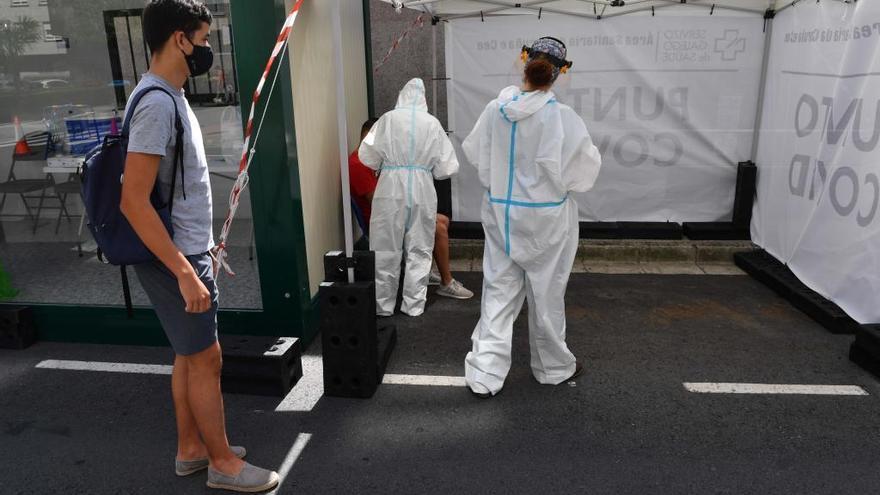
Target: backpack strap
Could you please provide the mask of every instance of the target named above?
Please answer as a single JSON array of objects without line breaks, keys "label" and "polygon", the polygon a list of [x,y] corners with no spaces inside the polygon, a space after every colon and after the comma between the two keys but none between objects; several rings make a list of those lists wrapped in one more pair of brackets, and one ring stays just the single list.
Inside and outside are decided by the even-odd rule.
[{"label": "backpack strap", "polygon": [[128,319],[132,319],[134,316],[129,280],[128,279],[126,265],[120,265],[123,293],[124,301]]},{"label": "backpack strap", "polygon": [[[157,86],[150,86],[132,95],[125,117],[121,134],[123,140],[127,143],[131,122],[136,106],[145,95],[152,91],[162,91],[170,97],[174,106],[175,114],[175,144],[170,195],[168,202],[169,214],[172,210],[178,168],[180,169],[181,183],[183,198],[186,199],[184,183],[183,156],[183,147],[184,129],[177,104],[173,95],[164,88]],[[127,274],[126,265],[120,266],[124,301],[128,318],[132,319],[134,315],[129,281]],[[102,254],[99,248],[98,253],[99,260],[103,258]],[[154,190],[158,192],[158,182]]]},{"label": "backpack strap", "polygon": [[136,107],[142,98],[148,93],[154,91],[161,91],[169,96],[174,106],[175,116],[175,126],[176,136],[173,163],[171,189],[168,202],[169,212],[173,209],[174,194],[178,168],[180,169],[181,183],[183,198],[186,199],[184,180],[183,159],[183,145],[184,129],[176,101],[173,95],[167,90],[159,86],[150,86],[136,93],[131,96],[127,111],[125,116],[121,133],[122,137],[127,141],[129,133],[131,122]]}]

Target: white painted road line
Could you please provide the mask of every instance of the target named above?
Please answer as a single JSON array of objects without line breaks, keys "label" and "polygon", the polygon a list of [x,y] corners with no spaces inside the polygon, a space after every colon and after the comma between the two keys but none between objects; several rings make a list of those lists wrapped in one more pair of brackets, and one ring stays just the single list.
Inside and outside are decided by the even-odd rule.
[{"label": "white painted road line", "polygon": [[300,433],[284,460],[282,464],[277,471],[280,479],[279,483],[276,488],[269,492],[268,495],[274,495],[280,491],[291,469],[302,453],[312,436],[312,434],[306,433]]},{"label": "white painted road line", "polygon": [[[323,365],[321,356],[304,355],[302,358],[303,376],[297,384],[277,406],[274,412],[311,412],[323,395]],[[36,365],[36,368],[62,370],[104,372],[143,374],[171,375],[173,367],[169,365],[80,361],[68,360],[45,360]],[[396,385],[462,387],[466,385],[464,377],[420,375],[407,375],[385,374],[383,384]]]},{"label": "white painted road line", "polygon": [[64,370],[109,372],[123,373],[146,374],[172,375],[172,365],[160,365],[128,363],[95,362],[85,361],[56,360],[45,360],[36,365],[36,368]]},{"label": "white painted road line", "polygon": [[323,371],[322,358],[319,356],[303,355],[302,360],[303,376],[280,403],[276,408],[274,412],[308,412],[312,410],[323,395]]},{"label": "white painted road line", "polygon": [[852,385],[808,385],[774,384],[734,383],[694,383],[684,382],[684,388],[690,392],[708,394],[767,394],[790,395],[822,395],[845,396],[866,396],[870,394],[861,387]]},{"label": "white painted road line", "polygon": [[446,376],[416,375],[385,374],[383,380],[383,384],[398,385],[436,386],[449,387],[463,387],[467,385],[464,377]]},{"label": "white painted road line", "polygon": [[[308,412],[312,410],[323,395],[323,364],[320,356],[303,356],[303,377],[279,404],[274,412]],[[383,379],[383,384],[394,385],[434,386],[451,387],[464,387],[466,383],[463,377],[421,375],[406,375],[386,374]]]}]

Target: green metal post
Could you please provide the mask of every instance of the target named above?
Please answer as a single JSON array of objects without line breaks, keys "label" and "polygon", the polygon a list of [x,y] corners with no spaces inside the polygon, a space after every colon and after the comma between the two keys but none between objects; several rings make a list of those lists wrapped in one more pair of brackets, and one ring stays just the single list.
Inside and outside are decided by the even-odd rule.
[{"label": "green metal post", "polygon": [[[285,55],[281,66],[273,96],[268,108],[250,170],[249,185],[254,224],[260,282],[265,320],[270,327],[251,331],[256,334],[277,334],[294,335],[309,341],[317,331],[315,310],[310,294],[303,222],[303,210],[300,190],[289,60]],[[245,126],[250,98],[258,82],[287,14],[284,0],[231,0],[235,54],[240,92],[243,101],[242,114]],[[256,110],[255,126],[261,115],[269,92],[270,80],[263,91],[262,99]]]}]

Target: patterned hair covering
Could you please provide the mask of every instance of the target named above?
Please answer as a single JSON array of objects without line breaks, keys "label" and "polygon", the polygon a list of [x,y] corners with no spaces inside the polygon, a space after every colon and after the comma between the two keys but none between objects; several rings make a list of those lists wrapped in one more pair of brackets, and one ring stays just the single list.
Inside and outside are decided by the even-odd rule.
[{"label": "patterned hair covering", "polygon": [[538,39],[529,47],[523,47],[523,51],[528,54],[528,61],[539,58],[543,58],[549,61],[553,67],[553,80],[555,81],[561,71],[570,68],[573,64],[565,59],[567,52],[565,44],[561,41],[552,37],[543,37]]}]

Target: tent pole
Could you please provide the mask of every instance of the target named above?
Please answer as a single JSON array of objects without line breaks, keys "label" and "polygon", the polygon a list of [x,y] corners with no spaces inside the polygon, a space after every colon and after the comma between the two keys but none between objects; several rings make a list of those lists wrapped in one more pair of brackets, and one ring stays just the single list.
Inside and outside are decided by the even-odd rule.
[{"label": "tent pole", "polygon": [[498,0],[480,0],[481,3],[492,5],[496,5],[500,7],[505,7],[508,9],[518,9],[520,8],[532,10],[537,10],[533,7],[553,2],[555,0],[534,0],[527,2],[514,2]]},{"label": "tent pole", "polygon": [[[610,18],[641,12],[650,11],[653,9],[658,10],[666,8],[674,7],[678,5],[682,5],[678,0],[660,0],[667,3],[662,5],[648,6],[622,12],[614,12],[600,17],[604,18]],[[726,7],[716,5],[714,10],[722,10],[720,9],[732,10],[761,15],[765,12],[750,9]],[[704,7],[709,9],[712,5],[691,3],[687,3],[683,5],[694,7]]]},{"label": "tent pole", "polygon": [[[575,17],[594,19],[595,20],[597,16],[590,14],[579,14],[563,11],[559,9],[550,8],[546,7],[539,7],[546,13],[550,13],[564,15],[569,15]],[[536,12],[540,9],[538,7],[526,6],[521,7]]]},{"label": "tent pole", "polygon": [[405,8],[411,8],[423,6],[441,2],[446,0],[419,0],[415,1],[401,2]]},{"label": "tent pole", "polygon": [[469,18],[478,17],[487,15],[499,12],[510,9],[512,7],[497,7],[493,8],[464,14],[459,14],[442,17],[443,20],[451,20]]},{"label": "tent pole", "polygon": [[439,118],[437,111],[438,108],[437,97],[437,23],[432,21],[432,102],[433,114],[435,118]]},{"label": "tent pole", "polygon": [[[508,10],[520,8],[536,11],[539,9],[535,6],[552,2],[553,0],[536,0],[518,4],[511,2],[506,2],[498,0],[478,0],[482,3],[489,5],[496,5],[497,7],[477,11],[473,12],[442,17],[443,20],[449,20],[478,17],[484,17],[487,15]],[[544,7],[544,11],[563,14],[576,15],[569,12],[559,11],[555,11]]]},{"label": "tent pole", "polygon": [[757,156],[763,113],[763,109],[765,98],[765,91],[769,65],[769,60],[773,30],[773,19],[768,19],[767,31],[765,37],[765,42],[762,69],[761,73],[756,116],[754,126],[753,140],[751,154],[751,160],[757,164]]},{"label": "tent pole", "polygon": [[[480,0],[484,3],[500,6],[490,9],[469,13],[452,15],[439,18],[443,20],[452,20],[470,18],[485,16],[507,10],[515,9],[519,8],[536,12],[539,11],[538,5],[549,2],[554,0],[544,0],[527,4],[522,4],[518,7],[514,5],[498,1],[484,0]],[[542,7],[543,12],[552,13],[577,17],[594,19],[598,16],[587,14],[578,14],[558,9]]]},{"label": "tent pole", "polygon": [[[341,3],[345,0],[336,0],[334,4],[332,26],[334,43],[333,44],[334,58],[336,62],[336,105],[341,182],[341,187],[346,257],[351,258],[353,250],[353,239],[351,209],[351,203],[348,164],[348,138],[346,112],[347,107],[345,92],[344,63],[342,45],[343,41],[341,23],[342,10]],[[354,283],[354,268],[348,268],[348,283]]]},{"label": "tent pole", "polygon": [[371,17],[370,0],[362,0],[363,9],[363,14],[365,58],[366,74],[367,92],[368,114],[369,118],[375,118],[374,81],[373,75],[371,23]]},{"label": "tent pole", "polygon": [[[523,9],[538,12],[540,4],[550,3],[550,0],[538,1],[518,4],[505,2],[501,0],[479,0],[483,3],[497,6],[490,9],[468,13],[437,17],[443,20],[452,20],[479,17],[514,9]],[[588,14],[580,14],[550,7],[541,7],[543,12],[591,19],[615,17],[639,12],[650,11],[652,7],[644,7],[622,12],[614,12],[599,16]],[[731,6],[720,5],[716,4],[714,9],[735,11],[759,15],[763,15],[765,11]],[[653,7],[657,9],[681,4],[680,0],[650,0],[663,2],[667,4]],[[711,4],[699,3],[687,3],[682,4],[689,7],[701,7],[710,8]],[[586,0],[579,0],[586,3],[593,3],[597,5],[608,6],[610,2]],[[635,0],[627,5],[643,3],[649,0]]]},{"label": "tent pole", "polygon": [[[759,14],[763,15],[765,11],[727,5],[715,4],[715,10],[727,10]],[[713,3],[701,3],[690,2],[682,4],[691,7],[704,7],[708,9],[712,7]],[[681,0],[656,0],[659,1],[671,4],[681,4]],[[636,12],[634,10],[625,13]]]},{"label": "tent pole", "polygon": [[[804,0],[790,0],[786,5],[774,10],[777,14],[782,11],[787,9],[799,3]],[[850,0],[833,0],[835,1],[847,4],[853,5],[857,2],[854,1],[850,4]]]},{"label": "tent pole", "polygon": [[800,0],[792,0],[783,6],[775,10],[777,14],[791,7],[796,4]]},{"label": "tent pole", "polygon": [[626,5],[629,6],[645,3],[657,1],[655,0],[632,0],[626,2]]},{"label": "tent pole", "polygon": [[601,16],[603,18],[611,18],[630,14],[639,12],[650,11],[653,9],[651,8],[658,10],[675,6],[676,4],[669,3],[671,4],[643,7],[623,12],[613,12],[609,14]]}]

